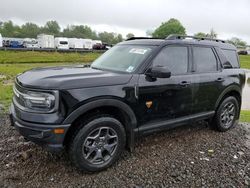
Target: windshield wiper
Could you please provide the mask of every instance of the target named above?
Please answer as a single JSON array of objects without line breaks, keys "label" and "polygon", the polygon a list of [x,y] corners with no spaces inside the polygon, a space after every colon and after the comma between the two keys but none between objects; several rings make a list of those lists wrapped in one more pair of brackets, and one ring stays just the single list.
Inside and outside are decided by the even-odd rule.
[{"label": "windshield wiper", "polygon": [[100,70],[104,70],[103,69],[96,67],[91,66],[92,69]]}]

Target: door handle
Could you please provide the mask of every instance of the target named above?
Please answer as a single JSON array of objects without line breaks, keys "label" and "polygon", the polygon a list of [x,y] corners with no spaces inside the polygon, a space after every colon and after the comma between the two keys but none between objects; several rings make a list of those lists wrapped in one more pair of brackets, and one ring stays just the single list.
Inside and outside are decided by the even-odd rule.
[{"label": "door handle", "polygon": [[223,82],[224,80],[224,78],[220,77],[215,80],[218,82]]},{"label": "door handle", "polygon": [[183,81],[178,85],[185,87],[191,84],[191,82]]}]

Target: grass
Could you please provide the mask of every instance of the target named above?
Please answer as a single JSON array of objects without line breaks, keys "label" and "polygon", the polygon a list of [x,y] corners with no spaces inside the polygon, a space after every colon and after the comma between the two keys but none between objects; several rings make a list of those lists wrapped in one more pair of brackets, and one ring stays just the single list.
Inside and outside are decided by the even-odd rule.
[{"label": "grass", "polygon": [[25,63],[42,63],[47,62],[45,63],[60,62],[91,62],[97,58],[100,54],[101,53],[67,53],[49,52],[45,52],[25,51],[0,51],[0,64]]},{"label": "grass", "polygon": [[[55,66],[64,65],[77,64],[82,63],[91,62],[97,58],[101,54],[97,53],[82,53],[84,54],[76,53],[68,53],[46,52],[34,52],[30,51],[26,52],[4,51],[0,51],[0,102],[4,107],[4,111],[6,112],[11,101],[12,95],[12,84],[14,79],[16,75],[30,69],[37,67]],[[241,67],[244,68],[250,69],[250,55],[246,56],[240,56]],[[242,111],[240,120],[243,122],[250,122],[250,111]]]},{"label": "grass", "polygon": [[241,113],[240,118],[240,122],[250,122],[250,111],[242,110]]},{"label": "grass", "polygon": [[241,54],[240,59],[241,68],[250,69],[250,55],[242,55]]}]

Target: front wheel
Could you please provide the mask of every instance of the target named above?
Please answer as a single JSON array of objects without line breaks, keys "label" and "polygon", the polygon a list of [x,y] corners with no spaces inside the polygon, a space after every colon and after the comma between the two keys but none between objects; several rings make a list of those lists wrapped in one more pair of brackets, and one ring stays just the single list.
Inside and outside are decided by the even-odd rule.
[{"label": "front wheel", "polygon": [[232,96],[225,98],[218,108],[214,117],[214,119],[213,123],[217,129],[218,130],[222,132],[224,132],[230,129],[235,125],[236,121],[239,117],[239,111],[240,113],[239,104],[236,98]]},{"label": "front wheel", "polygon": [[96,171],[100,171],[107,168],[113,164],[118,158],[125,146],[126,139],[125,132],[123,125],[116,119],[112,117],[97,117],[92,120],[79,126],[83,127],[79,131],[75,133],[72,138],[69,147],[69,155],[72,162],[78,169],[85,171],[93,172]]}]

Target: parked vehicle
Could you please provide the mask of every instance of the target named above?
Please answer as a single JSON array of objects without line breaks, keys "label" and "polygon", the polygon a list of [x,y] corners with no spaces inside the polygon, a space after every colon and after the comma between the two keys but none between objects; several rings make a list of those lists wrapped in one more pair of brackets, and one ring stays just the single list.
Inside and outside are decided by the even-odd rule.
[{"label": "parked vehicle", "polygon": [[13,48],[24,48],[23,43],[23,41],[17,40],[11,40],[10,43],[10,47]]},{"label": "parked vehicle", "polygon": [[41,34],[37,36],[38,46],[40,48],[55,48],[54,41],[54,36],[52,35]]},{"label": "parked vehicle", "polygon": [[25,38],[24,41],[23,45],[25,49],[26,48],[33,48],[31,49],[39,48],[38,43],[39,42],[35,39],[31,38]]},{"label": "parked vehicle", "polygon": [[58,49],[69,49],[69,47],[68,38],[62,37],[56,37],[55,40],[55,48]]},{"label": "parked vehicle", "polygon": [[166,40],[145,38],[134,38],[120,43],[109,50],[100,57],[89,67],[81,66],[42,68],[27,71],[17,76],[15,81],[13,102],[10,108],[10,114],[12,125],[26,138],[45,147],[50,150],[59,151],[65,147],[73,164],[80,170],[93,171],[100,171],[112,165],[119,157],[124,148],[134,149],[135,140],[140,136],[201,120],[206,120],[219,131],[226,131],[237,125],[240,113],[242,88],[245,82],[245,75],[244,70],[240,69],[236,47],[224,41],[193,37],[188,37],[194,40],[187,40],[187,36],[174,36],[169,36]]},{"label": "parked vehicle", "polygon": [[1,33],[0,34],[0,47],[3,47],[3,39]]},{"label": "parked vehicle", "polygon": [[10,47],[10,41],[9,40],[3,39],[3,47]]},{"label": "parked vehicle", "polygon": [[82,39],[76,38],[68,38],[69,46],[70,49],[83,49],[84,48],[84,44]]},{"label": "parked vehicle", "polygon": [[103,48],[102,43],[102,41],[98,40],[94,40],[93,39],[92,44],[93,49],[102,49]]},{"label": "parked vehicle", "polygon": [[242,55],[248,55],[248,54],[247,50],[241,50],[237,52],[239,53],[237,54]]},{"label": "parked vehicle", "polygon": [[82,39],[83,43],[83,48],[89,50],[93,49],[92,43],[93,43],[91,39]]}]

